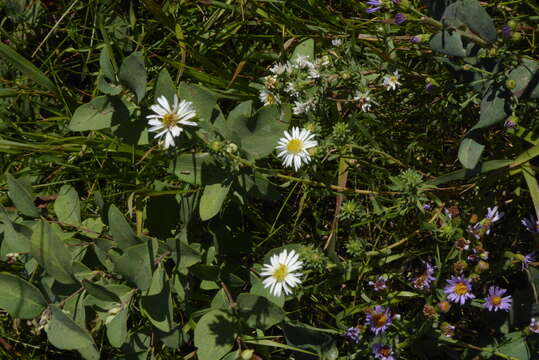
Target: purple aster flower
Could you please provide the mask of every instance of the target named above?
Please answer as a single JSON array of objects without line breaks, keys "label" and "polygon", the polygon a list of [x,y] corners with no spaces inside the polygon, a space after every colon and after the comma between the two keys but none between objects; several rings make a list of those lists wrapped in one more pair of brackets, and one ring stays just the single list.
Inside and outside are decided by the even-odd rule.
[{"label": "purple aster flower", "polygon": [[533,233],[539,233],[539,221],[537,221],[533,215],[530,215],[529,218],[525,218],[521,219],[521,223],[525,226],[527,230]]},{"label": "purple aster flower", "polygon": [[530,254],[525,255],[522,260],[522,270],[524,270],[528,268],[529,263],[535,261],[535,257],[534,253],[530,253]]},{"label": "purple aster flower", "polygon": [[425,266],[425,269],[423,273],[419,276],[414,279],[413,280],[413,287],[417,289],[423,290],[431,288],[430,287],[430,283],[436,279],[433,275],[435,269],[436,268],[429,263],[424,261],[422,261]]},{"label": "purple aster flower", "polygon": [[406,17],[405,14],[401,13],[397,13],[395,16],[394,20],[395,24],[400,25],[401,25],[406,21]]},{"label": "purple aster flower", "polygon": [[411,42],[414,43],[420,43],[422,39],[421,38],[420,36],[414,35],[416,36],[412,36],[410,39]]},{"label": "purple aster flower", "polygon": [[507,39],[508,38],[510,38],[512,34],[512,31],[509,25],[505,24],[502,28],[502,36]]},{"label": "purple aster flower", "polygon": [[536,321],[535,318],[531,318],[530,327],[530,331],[532,331],[534,333],[539,334],[539,321]]},{"label": "purple aster flower", "polygon": [[368,0],[367,3],[367,4],[371,6],[371,7],[366,10],[367,13],[373,13],[381,9],[382,5],[382,2],[379,0]]},{"label": "purple aster flower", "polygon": [[504,123],[504,127],[508,129],[512,129],[516,127],[517,125],[512,119],[510,116]]},{"label": "purple aster flower", "polygon": [[447,280],[447,284],[443,291],[448,295],[448,301],[455,303],[460,303],[462,306],[469,299],[473,299],[476,297],[471,293],[472,289],[470,280],[467,279],[462,276],[459,277],[453,276]]},{"label": "purple aster flower", "polygon": [[344,335],[346,337],[350,340],[356,343],[356,344],[359,343],[359,338],[360,332],[359,328],[355,327],[349,327]]},{"label": "purple aster flower", "polygon": [[492,208],[487,208],[487,214],[484,218],[489,220],[491,224],[500,220],[504,215],[504,213],[499,212],[498,206],[496,206]]},{"label": "purple aster flower", "polygon": [[467,228],[467,232],[473,236],[477,239],[480,239],[481,235],[482,226],[480,222],[478,222],[473,225],[469,225]]},{"label": "purple aster flower", "polygon": [[369,281],[369,285],[373,286],[374,290],[376,291],[380,291],[387,288],[386,281],[387,281],[387,277],[383,276],[380,276],[375,282],[371,281]]},{"label": "purple aster flower", "polygon": [[389,326],[392,322],[391,313],[389,308],[386,309],[378,304],[367,316],[365,325],[370,327],[371,331],[372,331],[377,335],[386,331]]},{"label": "purple aster flower", "polygon": [[373,347],[373,355],[376,359],[383,360],[396,360],[393,356],[394,352],[393,353],[392,348],[390,345],[376,344]]},{"label": "purple aster flower", "polygon": [[432,205],[428,203],[424,203],[426,204],[422,204],[424,205],[422,206],[424,210],[428,211],[432,209]]},{"label": "purple aster flower", "polygon": [[507,290],[496,286],[491,286],[488,291],[489,295],[485,299],[484,307],[490,311],[494,311],[503,310],[507,311],[511,308],[512,298],[511,296],[502,297]]}]

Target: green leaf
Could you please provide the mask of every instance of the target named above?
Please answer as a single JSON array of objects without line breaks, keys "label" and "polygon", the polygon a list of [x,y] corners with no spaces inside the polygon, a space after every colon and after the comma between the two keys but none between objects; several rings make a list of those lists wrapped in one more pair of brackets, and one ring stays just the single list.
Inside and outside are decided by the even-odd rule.
[{"label": "green leaf", "polygon": [[527,360],[531,359],[530,352],[526,343],[526,339],[520,331],[507,334],[504,339],[505,343],[497,348],[497,351],[507,356],[513,357],[513,359],[522,360]]},{"label": "green leaf", "polygon": [[27,319],[31,319],[40,315],[47,305],[46,300],[38,289],[30,283],[14,275],[3,272],[0,275],[0,308],[6,310],[9,314],[15,318]]},{"label": "green leaf", "polygon": [[238,296],[237,301],[239,311],[249,327],[265,330],[283,321],[285,313],[282,309],[268,300],[264,297],[242,293]]},{"label": "green leaf", "polygon": [[116,76],[113,63],[112,62],[112,56],[114,55],[109,52],[110,46],[104,46],[100,54],[99,62],[100,66],[100,71],[106,78],[109,81],[116,83]]},{"label": "green leaf", "polygon": [[495,26],[492,19],[484,8],[480,4],[477,0],[460,0],[450,5],[446,8],[442,17],[442,22],[449,24],[457,28],[464,24],[475,33],[479,35],[483,39],[489,43],[495,43],[497,36]]},{"label": "green leaf", "polygon": [[447,55],[454,56],[462,57],[466,56],[466,51],[464,47],[462,42],[461,35],[456,31],[449,32],[448,30],[443,30],[433,35],[430,40],[430,45],[432,49],[439,52]]},{"label": "green leaf", "polygon": [[118,348],[122,346],[127,340],[128,334],[127,326],[127,322],[129,315],[129,309],[127,306],[114,316],[114,318],[110,322],[106,324],[107,333],[107,337],[109,341],[112,346]]},{"label": "green leaf", "polygon": [[511,94],[503,85],[496,83],[492,84],[484,95],[481,103],[480,114],[480,120],[471,130],[478,129],[487,127],[502,121],[509,115],[511,111],[509,103]]},{"label": "green leaf", "polygon": [[226,173],[214,163],[214,159],[209,153],[189,153],[187,154],[182,154],[172,160],[169,166],[168,172],[176,175],[180,180],[197,185],[204,185],[218,182],[226,176]]},{"label": "green leaf", "polygon": [[82,328],[59,309],[55,306],[51,306],[50,309],[51,313],[51,317],[45,328],[46,333],[51,344],[60,349],[67,350],[76,350],[87,360],[100,360],[100,355],[90,335],[87,330]]},{"label": "green leaf", "polygon": [[141,242],[137,237],[133,229],[128,223],[121,212],[115,205],[111,205],[108,212],[108,220],[110,229],[113,239],[118,245],[121,249],[125,249]]},{"label": "green leaf", "polygon": [[205,186],[202,196],[200,200],[199,208],[199,212],[200,218],[204,221],[208,220],[218,214],[225,200],[231,186],[231,182],[227,180],[223,183],[218,183]]},{"label": "green leaf", "polygon": [[0,204],[0,218],[3,223],[3,230],[4,234],[0,252],[2,259],[5,259],[6,254],[13,253],[25,253],[30,252],[30,240],[32,233],[31,229],[25,226],[11,222],[5,209]]},{"label": "green leaf", "polygon": [[198,348],[197,355],[200,360],[215,360],[219,359],[228,353],[233,348],[235,339],[237,335],[237,324],[235,319],[228,311],[220,310],[212,310],[204,315],[198,322],[194,334],[194,345]]},{"label": "green leaf", "polygon": [[513,161],[510,160],[489,160],[491,161],[481,162],[478,167],[471,170],[469,169],[463,169],[448,173],[440,176],[434,179],[427,181],[426,184],[439,185],[453,181],[472,177],[481,174],[500,169],[505,167],[509,167]]},{"label": "green leaf", "polygon": [[279,139],[283,136],[283,132],[287,129],[290,119],[288,111],[281,111],[281,107],[277,105],[269,105],[261,108],[250,118],[245,117],[246,112],[242,114],[238,112],[238,115],[231,120],[231,130],[238,136],[241,141],[241,148],[249,154],[252,158],[256,159],[264,157],[270,154],[275,148]]},{"label": "green leaf", "polygon": [[533,81],[534,77],[538,74],[539,68],[539,64],[537,61],[527,58],[523,58],[522,63],[511,71],[508,76],[508,79],[515,81],[516,87],[511,90],[513,94],[517,97],[525,96],[526,97],[533,93],[535,89],[539,90],[539,86],[536,81]]},{"label": "green leaf", "polygon": [[68,224],[77,226],[81,226],[80,205],[79,197],[77,192],[72,186],[68,185],[63,185],[58,194],[58,197],[54,203],[54,209],[59,221]]},{"label": "green leaf", "polygon": [[82,280],[82,284],[86,291],[94,297],[103,301],[110,302],[115,302],[120,303],[121,301],[117,295],[106,288],[100,285],[86,280]]},{"label": "green leaf", "polygon": [[113,252],[109,252],[115,265],[115,270],[136,286],[142,291],[148,290],[152,281],[152,265],[150,253],[150,245],[149,242],[132,246],[125,249],[123,255],[119,256],[114,254]]},{"label": "green leaf", "polygon": [[460,144],[458,154],[458,158],[462,165],[467,169],[474,169],[478,163],[485,146],[479,143],[471,137],[465,137]]},{"label": "green leaf", "polygon": [[[313,351],[320,355],[334,352],[334,341],[331,336],[311,328],[311,327],[301,324],[283,323],[282,328],[288,344],[309,351]],[[333,359],[333,355],[329,358]],[[328,358],[326,355],[324,358]]]},{"label": "green leaf", "polygon": [[120,67],[119,76],[120,82],[126,87],[135,93],[138,104],[145,95],[146,89],[147,75],[144,66],[144,58],[141,52],[134,52],[125,58]]},{"label": "green leaf", "polygon": [[[104,225],[101,219],[102,218],[87,218],[82,222],[82,226],[81,233],[85,236],[92,238],[98,238],[100,235],[104,227]],[[83,229],[91,230],[92,231],[87,231]]]},{"label": "green leaf", "polygon": [[301,42],[296,46],[292,55],[290,58],[290,60],[293,64],[296,60],[299,56],[307,56],[311,62],[312,61],[314,60],[314,39],[310,38]]},{"label": "green leaf", "polygon": [[88,103],[80,106],[76,109],[68,126],[70,130],[75,131],[100,130],[101,129],[110,128],[113,122],[120,122],[130,117],[127,105],[119,98],[111,96],[99,96]]},{"label": "green leaf", "polygon": [[39,211],[34,204],[34,197],[31,186],[23,181],[20,180],[13,177],[11,174],[7,173],[6,178],[8,186],[8,195],[13,202],[16,208],[23,214],[27,216],[34,217],[39,217]]},{"label": "green leaf", "polygon": [[210,127],[213,112],[216,105],[217,97],[210,91],[203,87],[182,82],[179,86],[180,98],[192,102],[197,114],[197,118],[201,121],[200,125],[208,130]]},{"label": "green leaf", "polygon": [[170,292],[170,282],[167,278],[163,266],[159,265],[153,275],[151,285],[147,293],[141,299],[141,303],[142,309],[153,325],[160,330],[164,332],[170,332],[174,326],[173,319],[173,315],[172,300]]},{"label": "green leaf", "polygon": [[273,295],[270,291],[269,288],[264,287],[262,281],[256,281],[252,286],[250,290],[250,293],[254,295],[262,296],[281,308],[284,306],[285,302],[285,295],[282,293],[278,296]]},{"label": "green leaf", "polygon": [[48,274],[61,283],[66,284],[70,284],[77,283],[77,280],[73,277],[72,262],[71,254],[62,240],[56,234],[46,220],[41,219],[34,228],[31,240],[31,254],[44,268]]},{"label": "green leaf", "polygon": [[180,240],[177,240],[179,244],[179,262],[178,266],[180,267],[187,268],[200,262],[201,260],[201,256],[200,252],[185,242]]},{"label": "green leaf", "polygon": [[174,97],[177,93],[176,87],[168,71],[164,67],[160,72],[156,81],[154,93],[154,102],[158,97],[163,96],[167,99],[169,103],[173,103]]},{"label": "green leaf", "polygon": [[11,63],[14,67],[20,71],[29,78],[45,88],[56,93],[58,92],[58,88],[56,86],[46,75],[30,62],[22,56],[16,52],[8,46],[4,44],[0,43],[0,55],[6,60]]}]

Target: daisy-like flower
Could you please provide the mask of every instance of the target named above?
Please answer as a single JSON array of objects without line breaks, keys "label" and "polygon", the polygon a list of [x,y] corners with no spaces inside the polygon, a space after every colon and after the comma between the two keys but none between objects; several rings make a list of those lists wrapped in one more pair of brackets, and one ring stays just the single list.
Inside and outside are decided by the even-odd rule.
[{"label": "daisy-like flower", "polygon": [[459,303],[462,305],[469,299],[473,299],[476,297],[471,293],[472,289],[471,282],[467,279],[462,276],[459,277],[453,276],[447,280],[447,284],[443,291],[448,295],[448,301],[455,303]]},{"label": "daisy-like flower", "polygon": [[539,233],[539,221],[535,219],[536,218],[532,215],[530,215],[529,218],[525,218],[521,219],[521,223],[526,227],[526,229],[532,233]]},{"label": "daisy-like flower", "polygon": [[390,345],[376,344],[373,347],[373,355],[376,359],[383,360],[396,360],[393,356],[394,353],[391,346]]},{"label": "daisy-like flower", "polygon": [[378,0],[368,0],[367,3],[367,5],[372,6],[365,11],[368,13],[372,13],[376,12],[380,10],[382,6],[382,1]]},{"label": "daisy-like flower", "polygon": [[539,334],[539,321],[536,321],[535,318],[531,318],[530,325],[530,331],[532,331],[534,333]]},{"label": "daisy-like flower", "polygon": [[400,25],[402,25],[405,21],[406,23],[407,18],[406,18],[405,14],[401,13],[397,13],[394,18],[395,24]]},{"label": "daisy-like flower", "polygon": [[344,335],[344,336],[350,340],[356,343],[356,344],[359,343],[360,329],[356,327],[349,327]]},{"label": "daisy-like flower", "polygon": [[303,263],[299,260],[299,256],[293,249],[289,252],[284,249],[281,253],[273,255],[270,259],[270,264],[265,264],[262,269],[261,276],[267,276],[267,278],[262,281],[265,288],[270,288],[270,292],[275,296],[280,296],[283,292],[287,295],[293,293],[291,289],[301,283],[300,277],[301,273],[296,272],[301,269]]},{"label": "daisy-like flower", "polygon": [[307,68],[314,68],[314,64],[309,60],[309,56],[305,55],[301,55],[296,58],[295,62],[299,69]]},{"label": "daisy-like flower", "polygon": [[262,89],[259,94],[259,98],[261,102],[265,105],[277,104],[280,103],[279,97],[266,89]]},{"label": "daisy-like flower", "polygon": [[383,84],[386,88],[387,91],[394,90],[396,90],[397,86],[402,85],[399,81],[399,74],[397,69],[392,75],[388,75],[384,76],[383,80]]},{"label": "daisy-like flower", "polygon": [[524,256],[523,255],[522,262],[522,270],[523,270],[527,269],[530,263],[535,261],[535,258],[534,253],[531,253]]},{"label": "daisy-like flower", "polygon": [[300,115],[306,113],[310,111],[314,108],[314,103],[310,100],[304,102],[298,101],[294,102],[293,110],[293,114],[296,115]]},{"label": "daisy-like flower", "polygon": [[383,276],[380,276],[375,282],[371,281],[369,281],[369,285],[373,286],[373,289],[376,291],[380,291],[387,288],[387,286],[386,281],[387,283],[387,277]]},{"label": "daisy-like flower", "polygon": [[391,313],[389,308],[386,309],[378,304],[367,316],[365,325],[370,327],[371,331],[372,331],[377,335],[386,331],[389,326],[391,325],[392,321]]},{"label": "daisy-like flower", "polygon": [[338,47],[342,45],[342,39],[336,38],[338,39],[332,39],[331,42],[334,47]]},{"label": "daisy-like flower", "polygon": [[279,152],[278,157],[283,158],[283,164],[285,167],[289,167],[293,165],[297,172],[303,163],[310,163],[311,158],[307,150],[310,148],[317,146],[317,141],[313,139],[315,135],[306,129],[300,129],[294,126],[289,134],[288,130],[284,132],[284,136],[280,139],[276,148]]},{"label": "daisy-like flower", "polygon": [[371,98],[367,95],[369,95],[369,91],[367,89],[367,91],[363,93],[364,92],[356,91],[356,92],[353,99],[358,102],[361,107],[362,112],[369,112],[372,105],[371,104]]},{"label": "daisy-like flower", "polygon": [[511,296],[502,297],[507,290],[496,286],[491,286],[488,291],[489,295],[485,299],[484,307],[490,311],[494,311],[503,310],[507,311],[511,308],[512,300]]},{"label": "daisy-like flower", "polygon": [[151,109],[154,113],[146,117],[150,126],[149,131],[158,133],[155,136],[156,139],[164,138],[163,144],[165,149],[175,145],[174,138],[179,136],[183,130],[183,126],[198,126],[197,123],[190,120],[196,117],[196,112],[193,107],[191,102],[185,100],[179,101],[178,97],[174,94],[174,100],[172,106],[164,96],[159,96],[157,99],[157,104],[152,105]]},{"label": "daisy-like flower", "polygon": [[435,267],[430,264],[430,263],[423,261],[423,263],[425,266],[425,270],[421,275],[417,277],[412,281],[413,285],[414,288],[422,290],[429,289],[430,287],[430,283],[435,280],[434,273]]},{"label": "daisy-like flower", "polygon": [[277,76],[281,75],[285,73],[289,73],[292,71],[292,67],[291,63],[287,61],[288,62],[283,63],[279,63],[275,64],[270,68],[270,72]]}]

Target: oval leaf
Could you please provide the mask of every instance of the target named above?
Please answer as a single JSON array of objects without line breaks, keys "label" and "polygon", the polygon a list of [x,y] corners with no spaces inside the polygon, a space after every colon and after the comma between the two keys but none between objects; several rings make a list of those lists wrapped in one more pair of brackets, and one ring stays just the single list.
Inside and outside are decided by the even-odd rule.
[{"label": "oval leaf", "polygon": [[58,197],[54,203],[54,209],[59,221],[68,224],[77,226],[81,226],[80,205],[79,197],[77,192],[72,186],[68,185],[63,185],[58,194]]},{"label": "oval leaf", "polygon": [[225,355],[233,348],[236,335],[237,324],[232,316],[228,311],[220,310],[212,310],[204,315],[197,324],[194,334],[194,344],[198,348],[197,353],[199,360],[214,360],[222,358]]},{"label": "oval leaf", "polygon": [[137,101],[137,103],[141,101],[145,94],[146,90],[147,75],[144,66],[144,60],[143,55],[139,52],[135,52],[125,58],[120,67],[119,76],[120,82],[126,87],[135,93]]},{"label": "oval leaf", "polygon": [[45,309],[47,302],[39,290],[34,286],[28,282],[14,275],[7,273],[0,273],[0,308],[4,309],[12,316],[16,318],[27,319],[31,319],[37,317]]},{"label": "oval leaf", "polygon": [[31,186],[20,180],[13,177],[10,173],[6,174],[6,178],[8,186],[8,195],[13,202],[16,208],[23,214],[27,216],[34,217],[39,217],[39,211],[34,204],[34,196],[32,192]]},{"label": "oval leaf", "polygon": [[230,188],[230,181],[225,183],[219,183],[208,185],[204,188],[204,191],[200,200],[199,209],[200,218],[204,221],[210,219],[216,215],[220,210],[227,195]]}]

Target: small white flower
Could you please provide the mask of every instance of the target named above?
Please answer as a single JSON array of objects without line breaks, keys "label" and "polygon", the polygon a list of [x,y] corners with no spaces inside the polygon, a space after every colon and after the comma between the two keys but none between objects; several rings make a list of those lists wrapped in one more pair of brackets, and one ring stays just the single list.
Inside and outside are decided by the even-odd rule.
[{"label": "small white flower", "polygon": [[165,149],[175,145],[174,138],[179,136],[183,130],[183,126],[198,126],[197,123],[189,120],[196,117],[196,113],[191,102],[185,100],[179,101],[176,95],[174,95],[174,101],[172,107],[164,96],[157,97],[157,104],[151,105],[151,110],[155,113],[147,116],[150,132],[157,132],[154,138],[159,139],[164,137],[164,143],[161,139],[159,143],[163,142]]},{"label": "small white flower", "polygon": [[396,90],[397,86],[402,84],[398,81],[399,79],[399,74],[397,69],[392,75],[388,75],[384,76],[383,80],[383,84],[386,88],[387,91],[394,90]]},{"label": "small white flower", "polygon": [[368,89],[365,93],[358,91],[357,90],[354,96],[354,100],[358,102],[360,104],[362,112],[366,112],[370,111],[371,105],[371,98],[367,95],[370,95]]},{"label": "small white flower", "polygon": [[292,71],[292,67],[291,63],[287,61],[286,63],[278,63],[274,65],[270,68],[270,72],[278,76],[283,74],[284,73],[289,73]]},{"label": "small white flower", "polygon": [[314,64],[310,61],[309,60],[309,56],[305,55],[301,55],[297,57],[295,61],[297,66],[301,69],[304,68],[313,68],[314,66]]},{"label": "small white flower", "polygon": [[262,89],[259,94],[259,98],[261,102],[265,105],[277,104],[280,103],[279,97],[266,89]]},{"label": "small white flower", "polygon": [[313,101],[308,100],[310,101],[302,102],[298,101],[294,102],[293,111],[294,115],[300,115],[308,112],[312,110],[314,106],[312,102]]},{"label": "small white flower", "polygon": [[270,264],[264,264],[261,274],[261,276],[268,277],[262,281],[265,288],[270,288],[270,292],[275,296],[280,296],[284,290],[284,294],[288,295],[292,293],[291,287],[293,288],[301,283],[299,277],[303,274],[295,272],[302,269],[302,261],[299,261],[299,257],[293,249],[289,252],[285,250],[270,257]]},{"label": "small white flower", "polygon": [[287,131],[284,132],[284,136],[280,139],[276,148],[279,152],[278,157],[283,158],[283,164],[285,167],[289,167],[293,165],[296,171],[301,167],[302,163],[309,163],[311,159],[310,155],[307,150],[310,148],[317,146],[317,141],[313,139],[315,135],[305,128],[301,130],[297,127],[293,127],[291,133]]},{"label": "small white flower", "polygon": [[300,95],[299,94],[298,90],[297,90],[292,82],[288,82],[285,87],[284,90],[284,91],[288,93],[292,96],[296,97]]},{"label": "small white flower", "polygon": [[336,38],[338,39],[333,39],[331,42],[334,47],[338,47],[342,45],[342,39]]},{"label": "small white flower", "polygon": [[320,74],[317,69],[313,66],[312,68],[309,68],[309,78],[314,79],[318,79],[320,76]]}]

